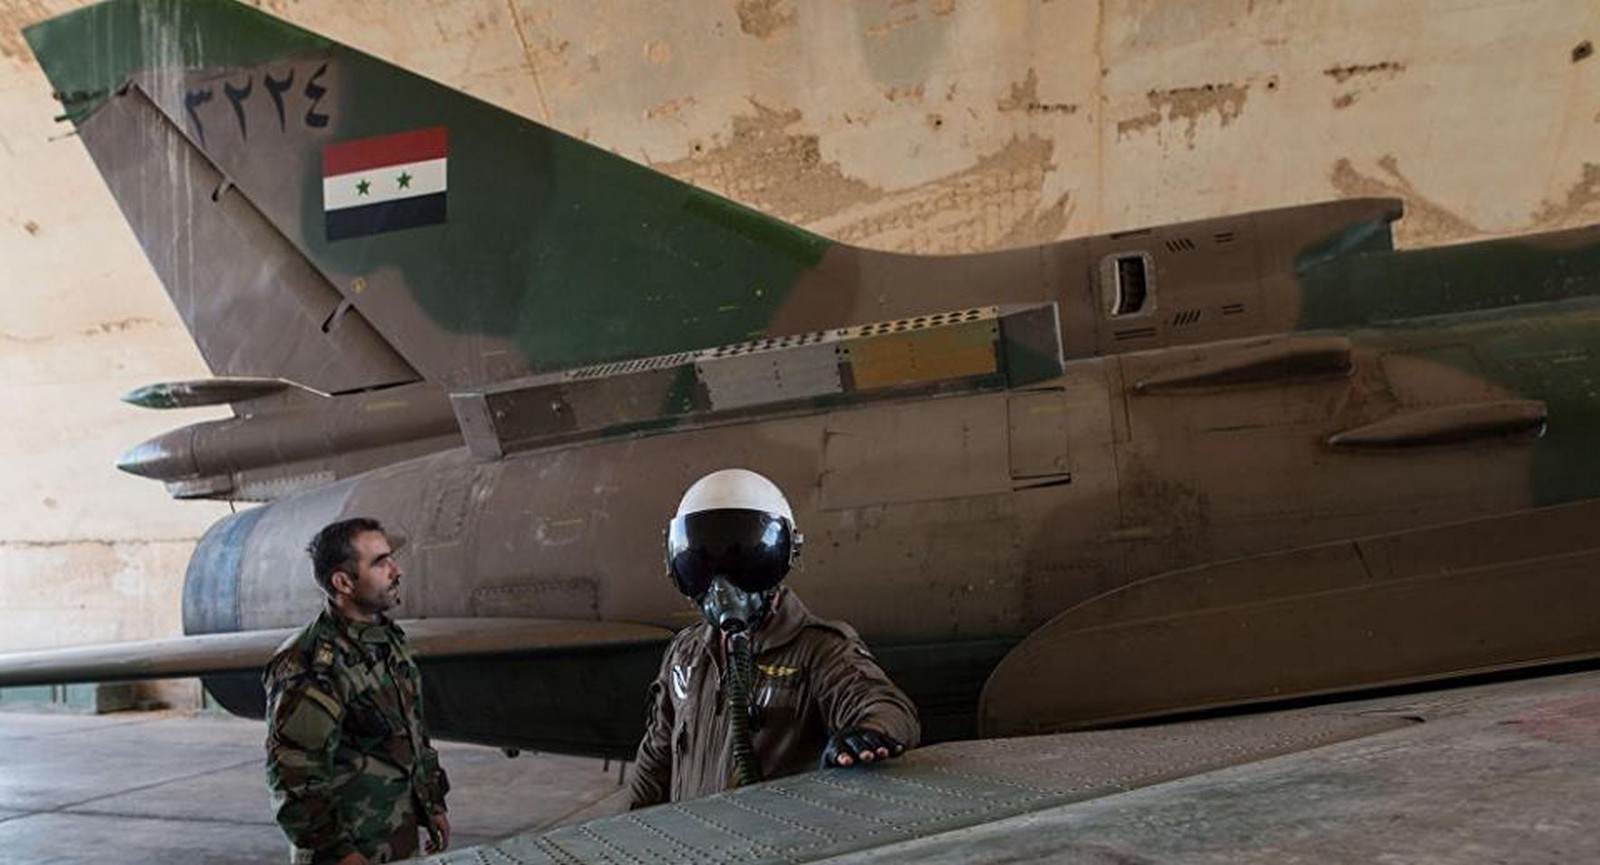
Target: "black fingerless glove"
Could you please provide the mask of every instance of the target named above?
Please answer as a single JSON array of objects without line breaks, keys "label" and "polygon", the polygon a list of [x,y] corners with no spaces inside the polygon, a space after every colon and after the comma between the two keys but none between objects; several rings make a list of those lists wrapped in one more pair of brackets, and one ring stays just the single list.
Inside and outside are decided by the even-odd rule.
[{"label": "black fingerless glove", "polygon": [[838,758],[847,754],[851,761],[850,765],[860,765],[863,761],[859,755],[863,752],[873,752],[873,759],[887,759],[877,753],[879,749],[886,749],[889,757],[897,756],[904,752],[905,746],[889,735],[870,728],[857,726],[835,733],[829,740],[822,757],[821,766],[827,768],[840,766]]}]

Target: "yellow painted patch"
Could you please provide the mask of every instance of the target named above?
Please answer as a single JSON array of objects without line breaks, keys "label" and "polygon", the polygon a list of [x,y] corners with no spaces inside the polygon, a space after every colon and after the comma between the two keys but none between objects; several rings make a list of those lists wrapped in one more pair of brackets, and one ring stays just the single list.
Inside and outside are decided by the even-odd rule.
[{"label": "yellow painted patch", "polygon": [[798,668],[794,667],[779,665],[757,664],[757,669],[766,676],[776,678],[786,678],[794,675],[799,672]]},{"label": "yellow painted patch", "polygon": [[994,327],[991,321],[944,328],[886,334],[864,340],[850,349],[855,385],[862,389],[990,374],[998,371]]}]

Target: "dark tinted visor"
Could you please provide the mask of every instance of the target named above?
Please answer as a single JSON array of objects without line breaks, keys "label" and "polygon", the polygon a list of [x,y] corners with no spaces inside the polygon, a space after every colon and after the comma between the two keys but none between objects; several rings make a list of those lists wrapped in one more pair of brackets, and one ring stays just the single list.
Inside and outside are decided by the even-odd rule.
[{"label": "dark tinted visor", "polygon": [[687,597],[697,598],[705,592],[715,576],[720,575],[745,592],[760,592],[776,587],[789,570],[792,546],[792,530],[787,520],[763,511],[739,509],[718,509],[694,513],[673,519],[669,525],[667,543],[668,569],[678,590]]}]

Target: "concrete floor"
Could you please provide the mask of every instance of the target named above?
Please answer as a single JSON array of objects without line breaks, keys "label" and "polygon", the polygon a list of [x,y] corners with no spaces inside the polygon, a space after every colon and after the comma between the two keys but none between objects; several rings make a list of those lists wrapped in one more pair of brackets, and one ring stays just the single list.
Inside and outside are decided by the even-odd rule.
[{"label": "concrete floor", "polygon": [[[1600,671],[1592,671],[1316,706],[1284,712],[1017,740],[947,744],[924,749],[874,771],[798,776],[707,799],[498,843],[492,850],[469,852],[471,845],[621,811],[618,765],[578,758],[528,754],[511,761],[494,749],[442,743],[441,756],[453,779],[454,852],[443,861],[659,861],[666,844],[673,860],[951,863],[1041,861],[1171,863],[1373,862],[1391,864],[1600,862],[1595,803],[1600,797]],[[268,814],[262,771],[261,723],[167,712],[90,716],[0,713],[0,863],[283,863],[287,847]],[[967,817],[938,821],[939,798],[982,774],[1000,786],[955,809]],[[1028,801],[999,811],[983,803],[1010,795]],[[724,815],[719,824],[690,814],[706,809]],[[574,854],[598,843],[607,850],[592,857]],[[770,832],[759,828],[762,815],[779,821]],[[786,848],[785,831],[805,843]],[[915,817],[899,826],[896,808]]]},{"label": "concrete floor", "polygon": [[[73,865],[113,861],[180,865],[220,863],[279,865],[287,861],[287,843],[271,819],[263,775],[263,723],[230,718],[194,717],[178,712],[123,713],[96,716],[0,712],[0,861],[12,865]],[[495,749],[440,742],[441,759],[456,787],[450,798],[456,846],[467,846],[593,814],[610,813],[618,804],[618,765],[590,759],[526,754],[511,760]]]}]

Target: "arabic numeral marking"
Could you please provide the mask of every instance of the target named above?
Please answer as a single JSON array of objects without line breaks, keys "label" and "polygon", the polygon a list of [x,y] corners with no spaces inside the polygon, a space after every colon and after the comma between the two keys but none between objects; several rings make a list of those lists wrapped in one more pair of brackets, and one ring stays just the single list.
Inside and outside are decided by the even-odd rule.
[{"label": "arabic numeral marking", "polygon": [[[329,64],[324,62],[306,80],[302,93],[310,103],[303,117],[306,126],[315,129],[327,127],[330,122],[330,115],[320,110],[322,99],[330,92],[319,80],[327,73]],[[254,93],[254,74],[248,74],[240,87],[228,82],[223,83],[222,90],[234,113],[242,140],[248,140],[248,127],[246,105]],[[263,85],[273,103],[281,132],[287,130],[285,95],[293,88],[297,75],[295,68],[289,68],[280,78],[263,72]],[[206,131],[201,116],[203,107],[214,101],[214,90],[210,87],[200,87],[185,91],[183,99],[184,108],[202,149],[207,146]]]},{"label": "arabic numeral marking", "polygon": [[253,76],[248,76],[244,88],[236,88],[230,84],[225,83],[223,88],[226,97],[232,105],[239,127],[242,138],[248,140],[248,134],[245,114],[243,108],[243,101],[249,98],[253,90]]},{"label": "arabic numeral marking", "polygon": [[205,147],[205,134],[203,124],[198,115],[197,108],[213,100],[213,92],[210,87],[186,92],[184,98],[184,106],[190,120],[194,127],[201,146]]},{"label": "arabic numeral marking", "polygon": [[327,89],[319,84],[318,80],[327,72],[328,63],[324,63],[309,77],[304,90],[304,95],[313,101],[306,113],[304,119],[307,126],[314,128],[322,128],[327,126],[329,122],[329,115],[317,111],[318,107],[323,96],[327,95]]},{"label": "arabic numeral marking", "polygon": [[264,75],[264,86],[273,102],[280,125],[280,131],[286,131],[286,119],[283,95],[293,86],[295,75],[295,70],[291,68],[283,79],[275,79],[269,74]]}]

